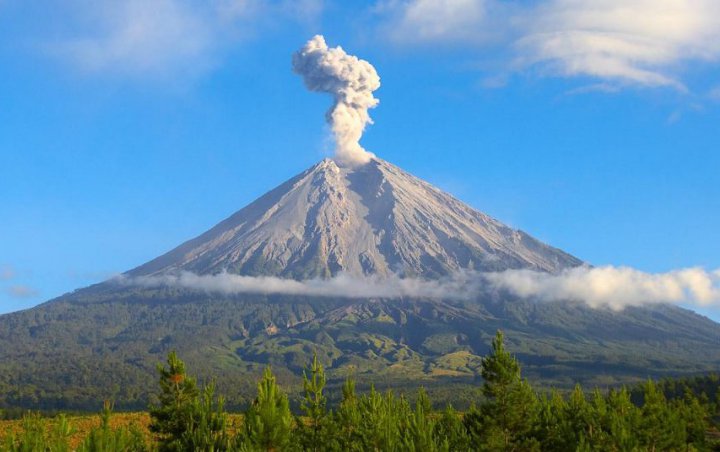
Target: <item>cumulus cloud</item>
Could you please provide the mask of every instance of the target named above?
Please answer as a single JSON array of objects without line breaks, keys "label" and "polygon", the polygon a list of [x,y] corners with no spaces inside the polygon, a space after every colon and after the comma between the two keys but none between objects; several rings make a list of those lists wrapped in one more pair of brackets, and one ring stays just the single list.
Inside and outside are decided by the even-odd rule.
[{"label": "cumulus cloud", "polygon": [[[717,62],[720,58],[720,3],[715,0],[540,0],[533,2],[508,2],[497,0],[392,0],[381,2],[380,12],[386,14],[388,35],[400,43],[448,42],[476,45],[479,50],[488,51],[489,42],[494,42],[504,56],[508,71],[535,69],[541,74],[568,77],[587,76],[620,84],[650,87],[665,86],[684,91],[685,87],[680,78],[683,66],[690,62]],[[452,5],[446,14],[436,13],[445,5]],[[495,38],[479,40],[478,36],[489,36]]]},{"label": "cumulus cloud", "polygon": [[374,156],[360,146],[359,141],[367,124],[373,123],[367,110],[375,107],[380,102],[372,95],[380,86],[380,79],[374,67],[368,62],[348,54],[340,47],[329,48],[323,36],[317,35],[308,41],[303,48],[294,54],[292,60],[293,70],[302,77],[307,88],[312,91],[330,93],[333,97],[334,103],[326,115],[326,119],[330,126],[336,142],[336,160],[342,164],[354,165],[366,163]]},{"label": "cumulus cloud", "polygon": [[621,309],[626,307],[660,303],[697,305],[703,307],[720,305],[720,270],[711,272],[698,268],[688,268],[665,273],[653,274],[626,267],[603,266],[605,267],[577,267],[558,274],[539,273],[527,270],[513,270],[496,273],[488,273],[483,276],[494,288],[508,291],[520,297],[530,297],[545,301],[564,300],[582,301],[593,307],[608,307],[614,309]]},{"label": "cumulus cloud", "polygon": [[36,297],[40,293],[36,290],[28,286],[22,285],[14,285],[6,288],[6,293],[10,296],[14,298],[20,298],[20,299]]},{"label": "cumulus cloud", "polygon": [[345,274],[329,279],[316,279],[301,281],[264,276],[254,277],[223,273],[215,275],[198,275],[187,272],[175,274],[129,278],[124,275],[113,280],[120,284],[153,287],[169,286],[227,294],[252,293],[359,298],[389,298],[414,297],[469,300],[491,292],[507,292],[515,296],[545,302],[573,301],[586,303],[590,307],[620,310],[626,307],[659,304],[693,305],[701,307],[720,306],[720,270],[708,271],[698,268],[689,268],[663,273],[652,274],[626,267],[591,267],[583,266],[553,274],[528,270],[511,270],[487,273],[464,271],[436,281],[392,276],[384,278],[376,277],[358,277]]},{"label": "cumulus cloud", "polygon": [[87,2],[83,1],[57,0],[58,22],[65,22],[65,29],[43,46],[48,52],[87,73],[108,73],[125,76],[169,76],[196,75],[214,67],[226,48],[253,33],[260,24],[275,20],[309,21],[321,13],[323,0],[304,0],[295,2],[288,0],[214,0],[203,2],[188,0],[135,0]]}]

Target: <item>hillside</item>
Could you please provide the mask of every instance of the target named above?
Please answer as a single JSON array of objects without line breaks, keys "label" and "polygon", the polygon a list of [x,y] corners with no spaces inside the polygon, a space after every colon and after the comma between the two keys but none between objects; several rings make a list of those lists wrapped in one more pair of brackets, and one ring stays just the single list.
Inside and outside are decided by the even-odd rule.
[{"label": "hillside", "polygon": [[334,385],[350,374],[381,386],[427,386],[448,400],[463,398],[462,388],[479,379],[479,356],[485,355],[497,329],[507,331],[508,348],[524,362],[526,375],[537,385],[571,386],[576,382],[604,386],[654,377],[711,371],[720,368],[720,325],[688,310],[664,305],[618,311],[588,308],[581,300],[549,302],[523,299],[482,286],[460,298],[454,294],[356,298],[350,293],[322,296],[279,294],[269,290],[240,291],[200,290],[165,283],[149,285],[139,282],[183,272],[204,276],[222,274],[320,280],[336,276],[418,278],[430,282],[464,271],[486,272],[520,268],[552,273],[583,264],[581,260],[505,225],[390,164],[378,159],[352,170],[326,159],[265,195],[200,236],[127,273],[121,278],[76,291],[29,310],[0,316],[0,404],[41,408],[97,408],[103,399],[114,398],[120,406],[144,407],[156,366],[170,350],[176,350],[203,377],[215,376],[231,404],[246,401],[261,370],[270,363],[282,381],[296,389],[302,369],[316,350]]}]

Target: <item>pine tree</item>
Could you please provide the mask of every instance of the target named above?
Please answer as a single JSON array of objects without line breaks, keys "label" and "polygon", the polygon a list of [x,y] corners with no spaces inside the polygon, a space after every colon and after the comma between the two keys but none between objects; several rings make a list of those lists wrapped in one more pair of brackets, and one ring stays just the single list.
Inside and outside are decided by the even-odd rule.
[{"label": "pine tree", "polygon": [[167,367],[158,364],[160,393],[157,397],[159,401],[159,405],[151,405],[150,410],[151,421],[150,430],[158,435],[159,446],[161,451],[180,451],[187,450],[183,443],[183,436],[187,431],[192,429],[195,405],[198,394],[195,380],[186,375],[184,362],[179,359],[175,352],[170,352],[167,359]]},{"label": "pine tree", "polygon": [[435,427],[436,422],[429,416],[431,409],[431,404],[426,392],[421,388],[416,401],[415,408],[412,412],[407,422],[407,427],[403,430],[402,449],[409,452],[426,452],[449,451],[449,444],[446,439],[441,440],[436,436]]},{"label": "pine tree", "polygon": [[305,394],[301,404],[301,409],[307,420],[306,422],[298,421],[298,427],[301,444],[304,450],[312,451],[327,450],[333,447],[327,443],[331,441],[331,418],[328,414],[327,407],[327,400],[323,392],[326,384],[326,379],[323,366],[318,361],[315,353],[310,369],[310,377],[303,371],[303,385]]},{"label": "pine tree", "polygon": [[677,413],[671,410],[664,395],[652,380],[648,380],[643,387],[643,396],[642,417],[640,425],[640,435],[642,443],[650,452],[665,450],[678,450],[685,446],[686,438],[684,427]]},{"label": "pine tree", "polygon": [[108,452],[143,451],[148,449],[142,433],[136,425],[129,429],[122,427],[113,430],[110,426],[110,420],[112,412],[112,404],[108,401],[104,401],[103,409],[100,414],[101,422],[100,426],[92,429],[77,450],[80,452]]},{"label": "pine tree", "polygon": [[470,433],[475,447],[485,450],[501,450],[505,451],[538,449],[538,444],[532,436],[532,431],[538,415],[538,404],[536,395],[528,383],[521,378],[520,366],[516,358],[505,350],[503,334],[499,330],[492,344],[492,352],[482,360],[482,376],[484,380],[482,391],[485,399],[479,407],[469,412],[466,418],[466,425]]},{"label": "pine tree", "polygon": [[549,397],[546,395],[539,401],[538,418],[534,435],[540,443],[543,450],[563,450],[567,448],[568,442],[575,439],[568,440],[566,415],[567,411],[567,403],[560,394],[554,390]]},{"label": "pine tree", "polygon": [[400,439],[400,434],[398,426],[399,420],[394,398],[390,392],[384,396],[372,386],[370,392],[361,396],[358,405],[360,423],[358,429],[362,450],[375,451],[392,451],[399,447]]},{"label": "pine tree", "polygon": [[210,452],[230,449],[230,439],[227,428],[228,424],[227,415],[224,411],[224,398],[215,399],[215,384],[211,381],[203,390],[199,398],[194,401],[192,412],[193,416],[192,423],[182,436],[181,441],[185,449],[197,452]]},{"label": "pine tree", "polygon": [[360,450],[360,435],[359,431],[360,419],[360,411],[358,405],[358,399],[355,389],[355,383],[352,378],[348,378],[344,383],[342,390],[343,397],[337,412],[334,417],[337,428],[337,437],[340,446],[340,450],[350,451],[351,450]]},{"label": "pine tree", "polygon": [[470,450],[470,440],[465,427],[458,412],[449,404],[441,415],[435,426],[435,436],[447,444],[448,449],[452,451],[465,451]]},{"label": "pine tree", "polygon": [[624,387],[619,390],[610,390],[606,398],[607,402],[607,415],[602,421],[604,430],[608,433],[607,440],[607,449],[614,450],[635,450],[639,448],[639,439],[637,433],[639,428],[640,418],[640,411],[632,402],[628,389]]},{"label": "pine tree", "polygon": [[277,451],[286,450],[290,442],[293,418],[289,408],[288,398],[277,385],[275,377],[269,367],[267,367],[258,385],[258,395],[246,414],[244,424],[244,434],[241,440],[241,447],[265,451]]},{"label": "pine tree", "polygon": [[708,429],[708,423],[709,413],[707,407],[707,400],[701,400],[696,397],[689,388],[685,387],[685,397],[676,404],[675,408],[680,414],[683,419],[685,425],[687,450],[692,450],[691,447],[698,450],[703,450],[707,449],[707,443],[706,432]]}]

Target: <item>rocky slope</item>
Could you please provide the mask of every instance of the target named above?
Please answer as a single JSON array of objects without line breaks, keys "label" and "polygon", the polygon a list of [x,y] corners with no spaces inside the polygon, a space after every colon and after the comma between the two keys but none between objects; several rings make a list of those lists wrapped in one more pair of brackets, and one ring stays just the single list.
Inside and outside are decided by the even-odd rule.
[{"label": "rocky slope", "polygon": [[448,194],[386,162],[378,159],[356,169],[340,167],[332,160],[326,159],[271,191],[200,236],[185,243],[166,254],[129,272],[131,276],[149,275],[180,270],[201,274],[226,272],[247,275],[271,275],[298,279],[333,276],[341,272],[357,275],[396,273],[403,276],[438,277],[460,269],[491,271],[513,268],[526,268],[550,272],[581,264],[580,260],[540,242],[521,231],[515,230],[457,200]]},{"label": "rocky slope", "polygon": [[214,377],[231,404],[247,401],[254,390],[254,379],[268,363],[285,383],[298,385],[302,368],[316,351],[335,385],[351,373],[362,383],[383,386],[423,385],[436,392],[436,400],[465,403],[479,376],[479,364],[497,328],[505,330],[509,349],[517,354],[533,384],[570,387],[576,381],[600,387],[657,376],[703,372],[720,369],[720,325],[690,311],[668,305],[617,311],[590,308],[581,302],[535,302],[482,286],[469,297],[393,297],[313,296],[202,291],[171,285],[139,285],[131,282],[184,271],[207,276],[221,272],[300,279],[329,277],[342,273],[383,276],[391,274],[433,280],[466,269],[489,271],[520,268],[551,272],[583,264],[578,259],[494,220],[385,161],[375,160],[357,169],[342,168],[327,159],[274,189],[202,235],[125,274],[130,285],[110,281],[70,293],[29,310],[0,316],[0,406],[99,409],[103,399],[114,399],[118,407],[144,408],[155,377],[155,365],[174,349],[201,378]]}]

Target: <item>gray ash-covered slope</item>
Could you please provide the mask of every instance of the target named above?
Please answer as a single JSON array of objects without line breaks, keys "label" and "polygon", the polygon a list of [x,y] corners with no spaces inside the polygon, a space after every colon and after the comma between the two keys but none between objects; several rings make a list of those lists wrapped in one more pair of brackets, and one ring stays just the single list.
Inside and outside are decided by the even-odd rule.
[{"label": "gray ash-covered slope", "polygon": [[131,276],[149,275],[182,270],[200,274],[226,272],[247,275],[270,275],[297,279],[334,276],[341,272],[357,275],[387,274],[428,278],[443,276],[461,269],[488,271],[522,268],[553,272],[582,263],[579,259],[542,243],[523,232],[511,228],[457,200],[448,194],[384,161],[377,159],[355,169],[340,167],[332,160],[326,159],[268,193],[205,233],[162,256],[129,272]]},{"label": "gray ash-covered slope", "polygon": [[[302,369],[316,351],[335,383],[351,373],[364,384],[425,386],[440,392],[436,400],[467,402],[461,385],[477,385],[480,359],[497,329],[505,330],[509,348],[519,356],[527,374],[534,383],[570,386],[576,381],[603,386],[656,376],[710,371],[720,368],[720,324],[678,307],[629,308],[621,312],[589,308],[581,302],[535,302],[488,289],[471,299],[434,298],[372,299],[243,293],[231,295],[185,289],[173,286],[149,287],[109,281],[56,298],[33,309],[0,316],[0,404],[38,408],[98,408],[103,399],[115,399],[117,406],[142,408],[154,386],[156,364],[175,349],[201,377],[216,377],[219,388],[232,402],[246,399],[254,392],[254,377],[269,363],[284,382],[297,383]],[[357,275],[398,275],[432,280],[462,269],[488,271],[521,268],[552,272],[583,264],[580,260],[506,226],[390,164],[378,159],[356,169],[341,168],[327,159],[275,189],[204,234],[127,273],[126,282],[138,277],[186,271],[205,275],[226,272],[247,275],[270,275],[295,279],[331,277],[342,272]]]}]

